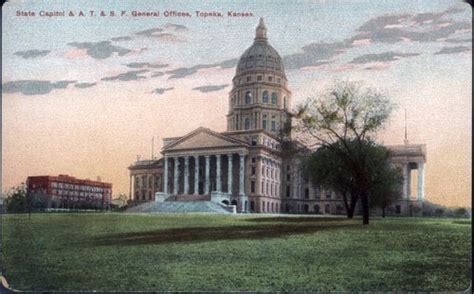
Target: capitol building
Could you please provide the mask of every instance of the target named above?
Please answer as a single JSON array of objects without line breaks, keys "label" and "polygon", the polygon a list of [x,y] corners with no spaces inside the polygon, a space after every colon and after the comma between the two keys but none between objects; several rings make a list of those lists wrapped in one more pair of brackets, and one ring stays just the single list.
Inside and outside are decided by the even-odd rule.
[{"label": "capitol building", "polygon": [[[261,18],[255,33],[254,42],[240,57],[232,83],[233,87],[229,94],[229,110],[227,116],[227,131],[218,133],[207,128],[199,127],[187,134],[163,139],[162,158],[150,160],[138,160],[129,167],[130,175],[130,199],[135,204],[150,202],[208,201],[224,207],[235,207],[237,212],[274,213],[344,214],[345,210],[341,195],[331,191],[326,191],[310,181],[304,174],[300,163],[296,157],[283,156],[280,144],[280,134],[291,127],[291,119],[289,114],[292,104],[292,95],[282,59],[277,51],[268,42],[265,23]],[[403,215],[411,214],[414,207],[421,207],[424,199],[424,165],[426,161],[426,146],[409,144],[406,140],[405,144],[387,147],[392,150],[391,161],[402,168],[404,179],[402,196],[387,212]],[[411,195],[411,171],[417,169],[416,195]]]}]

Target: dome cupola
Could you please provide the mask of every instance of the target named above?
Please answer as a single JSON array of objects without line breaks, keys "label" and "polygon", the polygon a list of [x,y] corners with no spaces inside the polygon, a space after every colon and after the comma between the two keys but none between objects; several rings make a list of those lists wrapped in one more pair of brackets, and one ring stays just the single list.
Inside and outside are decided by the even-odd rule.
[{"label": "dome cupola", "polygon": [[256,31],[254,42],[242,55],[239,60],[237,67],[236,75],[249,71],[260,70],[272,71],[278,73],[284,77],[285,75],[281,57],[278,53],[267,41],[267,30],[263,18],[260,18]]}]

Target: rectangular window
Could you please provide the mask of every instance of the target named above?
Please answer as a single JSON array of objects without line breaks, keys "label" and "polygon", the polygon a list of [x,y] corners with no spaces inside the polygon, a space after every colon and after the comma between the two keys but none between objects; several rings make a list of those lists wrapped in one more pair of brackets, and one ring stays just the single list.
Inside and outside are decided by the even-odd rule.
[{"label": "rectangular window", "polygon": [[286,186],[286,196],[288,199],[291,195],[291,188],[288,184],[288,186]]},{"label": "rectangular window", "polygon": [[251,193],[255,193],[255,181],[251,181]]},{"label": "rectangular window", "polygon": [[251,76],[247,76],[247,82],[250,82],[251,80]]},{"label": "rectangular window", "polygon": [[327,193],[326,196],[327,199],[330,199],[331,198],[331,194],[329,193]]},{"label": "rectangular window", "polygon": [[254,165],[251,169],[251,173],[252,171],[251,175],[255,175],[256,173],[256,168]]},{"label": "rectangular window", "polygon": [[254,157],[253,156],[251,160],[253,165],[254,164],[256,163],[256,158]]},{"label": "rectangular window", "polygon": [[257,76],[257,81],[262,81],[262,76]]},{"label": "rectangular window", "polygon": [[268,78],[268,81],[272,81],[273,79],[272,75],[271,77],[270,75]]},{"label": "rectangular window", "polygon": [[308,199],[309,199],[309,189],[307,188],[305,188],[305,198]]}]

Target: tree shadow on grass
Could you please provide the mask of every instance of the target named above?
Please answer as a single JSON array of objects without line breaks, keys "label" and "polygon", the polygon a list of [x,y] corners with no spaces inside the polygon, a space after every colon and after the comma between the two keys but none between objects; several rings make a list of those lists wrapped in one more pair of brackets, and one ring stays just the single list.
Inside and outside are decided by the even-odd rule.
[{"label": "tree shadow on grass", "polygon": [[275,238],[299,234],[308,234],[330,230],[338,230],[347,227],[352,227],[357,224],[326,224],[316,223],[318,224],[296,225],[285,225],[281,224],[263,225],[245,225],[233,226],[201,227],[175,228],[141,232],[135,232],[112,234],[101,236],[93,240],[93,244],[98,246],[109,245],[137,245],[156,244],[205,242],[210,241],[233,240],[253,240]]},{"label": "tree shadow on grass", "polygon": [[244,221],[257,222],[268,222],[289,223],[306,223],[323,224],[327,222],[333,222],[352,221],[345,217],[310,217],[293,216],[291,217],[259,217],[255,218],[247,219]]}]

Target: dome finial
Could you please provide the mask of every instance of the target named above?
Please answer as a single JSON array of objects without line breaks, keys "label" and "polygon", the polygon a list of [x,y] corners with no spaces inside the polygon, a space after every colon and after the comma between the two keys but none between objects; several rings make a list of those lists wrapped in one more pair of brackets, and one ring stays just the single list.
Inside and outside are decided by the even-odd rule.
[{"label": "dome finial", "polygon": [[267,30],[266,26],[265,25],[263,17],[261,17],[259,21],[259,23],[256,29],[256,33],[255,40],[266,40],[267,38],[266,34]]}]

